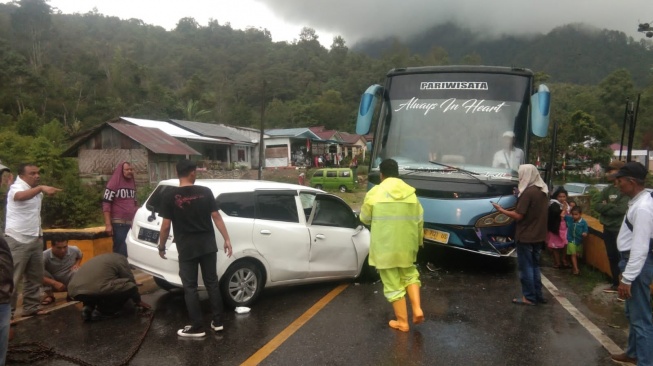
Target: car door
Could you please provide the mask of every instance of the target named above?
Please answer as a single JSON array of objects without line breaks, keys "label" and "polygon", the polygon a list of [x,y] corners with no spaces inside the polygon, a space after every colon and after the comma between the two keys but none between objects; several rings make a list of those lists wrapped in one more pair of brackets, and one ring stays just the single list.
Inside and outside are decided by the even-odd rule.
[{"label": "car door", "polygon": [[305,278],[308,272],[308,266],[310,243],[310,235],[305,223],[304,212],[300,215],[297,200],[297,191],[289,190],[285,191],[256,191],[257,210],[254,222],[253,240],[257,250],[268,262],[271,281],[275,282],[279,281],[296,280]]},{"label": "car door", "polygon": [[325,182],[324,187],[326,188],[333,189],[338,187],[338,184],[337,171],[333,169],[329,169],[325,171],[325,175],[324,182]]},{"label": "car door", "polygon": [[310,246],[309,277],[313,278],[357,275],[359,261],[356,240],[364,240],[359,234],[362,228],[352,210],[346,203],[339,198],[331,195],[317,194],[313,203],[313,208],[308,225],[310,236]]}]

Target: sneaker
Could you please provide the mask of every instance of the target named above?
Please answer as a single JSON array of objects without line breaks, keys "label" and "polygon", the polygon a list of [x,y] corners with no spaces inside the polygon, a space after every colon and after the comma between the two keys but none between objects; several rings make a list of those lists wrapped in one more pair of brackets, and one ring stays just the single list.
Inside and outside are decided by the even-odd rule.
[{"label": "sneaker", "polygon": [[204,331],[195,329],[190,325],[183,327],[183,329],[178,330],[177,335],[183,337],[196,338],[200,338],[205,336],[206,334]]},{"label": "sneaker", "polygon": [[637,358],[633,358],[628,356],[624,353],[620,354],[611,356],[611,359],[614,361],[623,363],[636,365],[637,363]]},{"label": "sneaker", "polygon": [[611,286],[601,290],[605,293],[618,293],[618,287],[616,286]]},{"label": "sneaker", "polygon": [[211,329],[216,332],[218,331],[222,331],[224,329],[223,325],[221,321],[215,322],[217,321],[212,321],[211,324]]}]

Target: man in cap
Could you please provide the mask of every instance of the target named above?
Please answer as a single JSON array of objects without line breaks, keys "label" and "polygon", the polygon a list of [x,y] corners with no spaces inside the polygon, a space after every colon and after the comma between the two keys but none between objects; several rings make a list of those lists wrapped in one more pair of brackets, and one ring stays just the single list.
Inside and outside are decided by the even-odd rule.
[{"label": "man in cap", "polygon": [[502,168],[517,171],[520,165],[524,163],[524,154],[523,150],[514,146],[514,141],[515,135],[513,131],[507,131],[502,134],[503,142],[503,148],[495,153],[494,156],[492,166],[495,168]]},{"label": "man in cap", "polygon": [[628,209],[617,238],[617,245],[621,255],[620,268],[622,272],[622,278],[618,288],[619,296],[626,299],[625,312],[629,322],[629,330],[628,345],[624,354],[612,355],[613,361],[649,366],[653,365],[653,316],[651,310],[650,286],[653,279],[653,256],[651,252],[651,247],[653,235],[653,198],[645,189],[646,168],[638,162],[629,162],[619,169],[615,176],[618,186],[622,193],[630,198]]},{"label": "man in cap", "polygon": [[595,205],[595,209],[600,215],[600,221],[603,226],[603,238],[607,255],[609,260],[612,277],[612,285],[603,290],[605,293],[618,293],[619,277],[621,273],[619,267],[620,255],[618,250],[616,241],[618,233],[628,208],[628,196],[622,194],[616,184],[615,175],[620,168],[624,166],[624,162],[617,160],[613,160],[609,165],[606,174],[607,181],[614,183],[603,189],[599,202]]}]

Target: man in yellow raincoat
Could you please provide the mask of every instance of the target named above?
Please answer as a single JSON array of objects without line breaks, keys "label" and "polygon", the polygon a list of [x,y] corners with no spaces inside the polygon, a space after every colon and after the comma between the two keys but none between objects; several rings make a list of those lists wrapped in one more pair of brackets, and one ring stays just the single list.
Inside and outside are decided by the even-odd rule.
[{"label": "man in yellow raincoat", "polygon": [[371,240],[369,256],[369,264],[377,268],[384,286],[384,294],[393,307],[397,319],[389,322],[390,327],[406,332],[409,330],[407,307],[405,295],[408,294],[412,305],[413,323],[418,324],[424,322],[424,315],[420,303],[420,285],[419,274],[415,264],[418,248],[423,244],[423,209],[415,194],[415,189],[398,178],[398,163],[390,158],[380,163],[381,183],[370,190],[366,195],[361,211],[360,218],[363,223],[371,226]]}]

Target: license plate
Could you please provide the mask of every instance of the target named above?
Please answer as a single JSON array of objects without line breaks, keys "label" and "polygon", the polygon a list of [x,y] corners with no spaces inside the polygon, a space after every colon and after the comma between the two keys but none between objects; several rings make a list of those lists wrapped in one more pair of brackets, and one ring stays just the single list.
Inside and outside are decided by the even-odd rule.
[{"label": "license plate", "polygon": [[424,229],[424,238],[432,241],[444,244],[447,244],[449,239],[450,234],[449,233],[431,229]]},{"label": "license plate", "polygon": [[149,242],[154,244],[158,244],[159,236],[159,231],[156,231],[144,228],[140,228],[139,231],[138,235],[138,239],[141,240]]}]

